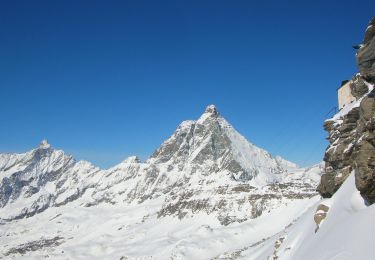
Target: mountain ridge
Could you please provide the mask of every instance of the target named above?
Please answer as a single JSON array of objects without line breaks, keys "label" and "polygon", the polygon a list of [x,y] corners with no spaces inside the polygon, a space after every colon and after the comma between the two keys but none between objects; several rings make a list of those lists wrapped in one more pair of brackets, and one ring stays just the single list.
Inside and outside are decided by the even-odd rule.
[{"label": "mountain ridge", "polygon": [[[78,244],[83,234],[72,231],[75,221],[81,222],[77,231],[96,222],[71,216],[69,212],[74,212],[78,216],[98,211],[107,214],[115,213],[125,218],[130,214],[137,214],[136,221],[132,226],[136,229],[153,222],[162,223],[168,219],[186,224],[194,218],[200,226],[197,232],[211,232],[207,226],[225,227],[257,220],[279,211],[287,212],[292,207],[286,218],[269,231],[273,233],[291,220],[293,210],[302,209],[318,198],[315,188],[321,172],[321,166],[316,166],[311,169],[299,168],[294,164],[279,157],[273,157],[266,151],[254,145],[241,135],[221,116],[216,107],[211,104],[197,120],[183,121],[172,135],[143,163],[135,156],[131,156],[111,168],[101,169],[86,161],[78,161],[61,150],[55,150],[45,139],[36,149],[17,155],[0,155],[0,223],[18,231],[8,235],[15,241],[24,241],[24,234],[16,227],[17,223],[32,223],[47,216],[54,228],[49,231],[42,231],[44,226],[29,227],[31,233],[44,236],[47,232],[52,239],[58,237],[62,247],[69,246],[63,250],[72,252],[76,249],[67,242],[66,237],[73,237]],[[15,244],[11,247],[8,243],[3,249],[5,256],[9,252],[16,252],[20,245]],[[59,218],[64,218],[65,230],[59,229]],[[43,247],[35,254],[44,253],[47,247]],[[184,251],[176,247],[170,253]],[[99,217],[96,225],[100,226],[103,220]]]}]

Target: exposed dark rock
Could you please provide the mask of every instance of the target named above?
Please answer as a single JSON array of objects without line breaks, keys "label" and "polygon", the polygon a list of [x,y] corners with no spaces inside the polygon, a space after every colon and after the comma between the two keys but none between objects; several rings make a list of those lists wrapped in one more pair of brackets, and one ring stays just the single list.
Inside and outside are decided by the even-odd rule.
[{"label": "exposed dark rock", "polygon": [[355,107],[345,115],[334,120],[327,120],[324,124],[325,130],[329,132],[328,139],[330,143],[327,149],[324,157],[326,174],[321,177],[321,181],[317,189],[323,197],[330,197],[336,192],[352,171],[354,171],[356,184],[357,188],[369,204],[375,203],[375,102],[375,95],[369,94],[369,81],[374,81],[375,77],[375,18],[373,18],[366,32],[364,44],[359,50],[357,54],[357,58],[360,74],[355,75],[350,83],[352,95],[361,103]]},{"label": "exposed dark rock", "polygon": [[357,55],[357,62],[360,72],[363,76],[366,79],[372,83],[375,79],[375,16],[371,21],[366,31],[363,43],[363,46],[358,50]]},{"label": "exposed dark rock", "polygon": [[374,168],[375,160],[375,148],[372,144],[365,140],[362,140],[358,145],[358,150],[354,153],[356,165],[355,170],[355,179],[356,185],[361,194],[368,202],[373,203],[375,202],[375,166]]},{"label": "exposed dark rock", "polygon": [[353,96],[357,99],[358,99],[368,92],[368,87],[363,79],[360,75],[355,75],[350,82],[351,92]]},{"label": "exposed dark rock", "polygon": [[4,255],[8,256],[16,254],[24,255],[30,252],[48,248],[55,247],[60,245],[64,242],[63,237],[58,236],[51,239],[42,239],[34,241],[29,242],[10,249]]},{"label": "exposed dark rock", "polygon": [[375,35],[375,17],[373,17],[369,24],[369,25],[365,33],[365,35],[363,43],[366,44],[370,42],[371,40]]}]

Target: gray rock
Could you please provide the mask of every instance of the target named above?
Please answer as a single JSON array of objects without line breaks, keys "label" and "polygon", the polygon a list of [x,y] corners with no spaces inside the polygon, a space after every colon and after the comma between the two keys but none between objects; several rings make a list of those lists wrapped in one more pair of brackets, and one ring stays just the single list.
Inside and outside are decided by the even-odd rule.
[{"label": "gray rock", "polygon": [[365,33],[365,35],[363,43],[366,44],[370,42],[371,40],[375,35],[375,17],[373,17],[370,22],[368,27]]},{"label": "gray rock", "polygon": [[358,50],[356,58],[357,58],[357,64],[359,68],[359,70],[362,76],[369,81],[372,82],[375,80],[375,16],[371,21],[367,30],[366,31],[364,39],[363,46]]},{"label": "gray rock", "polygon": [[362,140],[358,145],[358,150],[354,153],[355,163],[355,180],[357,188],[360,192],[363,197],[370,203],[374,203],[375,201],[375,148],[372,144],[365,140]]},{"label": "gray rock", "polygon": [[360,106],[354,108],[347,114],[340,119],[340,121],[328,120],[324,123],[324,128],[329,134],[328,139],[330,143],[326,151],[324,158],[326,169],[326,173],[321,177],[321,181],[317,189],[323,197],[331,197],[339,188],[353,170],[355,174],[356,185],[361,194],[370,204],[375,203],[375,99],[375,95],[371,94],[367,95],[369,90],[366,81],[375,81],[375,16],[366,31],[363,46],[357,51],[357,61],[360,73],[353,77],[350,84],[352,94],[357,100],[362,98]]},{"label": "gray rock", "polygon": [[329,207],[323,204],[320,204],[318,207],[314,216],[314,222],[316,223],[316,227],[315,232],[317,232],[319,228],[321,223],[326,217],[329,210]]},{"label": "gray rock", "polygon": [[368,92],[368,87],[363,79],[360,75],[355,75],[350,82],[351,92],[353,96],[357,99],[358,99]]}]

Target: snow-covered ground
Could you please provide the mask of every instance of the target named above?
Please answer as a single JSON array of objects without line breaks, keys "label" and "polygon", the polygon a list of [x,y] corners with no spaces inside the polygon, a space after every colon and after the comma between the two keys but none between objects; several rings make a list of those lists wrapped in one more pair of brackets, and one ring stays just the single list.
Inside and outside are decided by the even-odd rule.
[{"label": "snow-covered ground", "polygon": [[260,249],[276,236],[320,199],[315,190],[323,170],[322,164],[308,168],[302,168],[280,157],[274,157],[266,151],[254,145],[236,131],[218,112],[215,106],[209,106],[197,121],[183,121],[169,139],[164,142],[145,163],[134,156],[109,169],[103,170],[85,161],[76,161],[73,157],[55,149],[44,140],[38,148],[22,154],[0,154],[0,258],[38,259],[48,257],[55,259],[202,259],[236,257],[249,252],[248,257],[262,260]]},{"label": "snow-covered ground", "polygon": [[[102,204],[96,207],[83,207],[75,202],[60,208],[51,208],[31,218],[20,219],[0,227],[0,242],[3,254],[25,250],[25,254],[9,254],[6,258],[40,259],[48,256],[54,259],[119,259],[124,256],[134,259],[210,259],[218,256],[228,251],[239,249],[272,236],[281,231],[297,217],[303,213],[305,209],[316,203],[319,198],[315,197],[311,199],[280,202],[280,206],[276,209],[266,213],[255,219],[224,226],[213,216],[203,213],[199,213],[188,218],[180,219],[172,217],[157,218],[157,212],[162,201],[150,201],[144,204],[126,205],[112,205]],[[59,238],[60,245],[35,247],[35,251],[26,244],[35,241],[39,241]]]},{"label": "snow-covered ground", "polygon": [[[305,212],[282,231],[266,240],[260,243],[227,253],[226,256],[237,254],[236,259],[269,259],[298,259],[314,260],[318,259],[327,260],[337,259],[348,260],[373,259],[373,254],[372,239],[375,229],[373,222],[375,218],[375,205],[367,206],[355,186],[354,174],[352,173],[341,187],[331,199],[317,199]],[[314,215],[320,203],[329,207],[327,217],[321,222],[317,231],[314,219]]]}]

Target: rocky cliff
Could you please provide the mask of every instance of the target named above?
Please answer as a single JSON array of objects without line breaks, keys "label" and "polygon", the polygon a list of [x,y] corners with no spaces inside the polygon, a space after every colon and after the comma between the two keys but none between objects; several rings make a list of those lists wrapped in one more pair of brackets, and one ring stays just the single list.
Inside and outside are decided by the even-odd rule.
[{"label": "rocky cliff", "polygon": [[336,192],[352,171],[355,173],[355,182],[358,189],[369,204],[375,203],[375,99],[375,94],[373,90],[375,79],[375,16],[367,27],[364,39],[358,50],[356,55],[359,72],[350,81],[351,93],[357,100],[341,109],[333,118],[325,121],[324,126],[325,130],[329,133],[328,138],[330,144],[327,149],[324,157],[326,174],[321,177],[321,181],[318,187],[319,193],[324,197],[330,197]]}]

